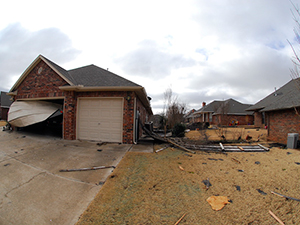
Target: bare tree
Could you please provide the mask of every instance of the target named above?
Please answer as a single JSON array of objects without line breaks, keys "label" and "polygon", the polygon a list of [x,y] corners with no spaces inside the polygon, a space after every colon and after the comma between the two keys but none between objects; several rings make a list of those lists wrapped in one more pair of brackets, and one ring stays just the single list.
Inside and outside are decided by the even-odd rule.
[{"label": "bare tree", "polygon": [[[288,40],[287,40],[293,51],[294,55],[292,58],[292,61],[294,65],[294,69],[290,69],[291,73],[291,77],[294,79],[298,78],[299,76],[300,63],[300,59],[299,55],[300,49],[297,45],[296,47]],[[295,22],[294,32],[297,42],[298,46],[300,43],[300,13],[298,5],[296,5],[291,1],[293,8],[291,11],[292,12],[292,16]]]},{"label": "bare tree", "polygon": [[183,122],[184,118],[184,114],[186,113],[187,108],[185,103],[183,103],[179,102],[178,97],[173,95],[173,91],[169,86],[164,93],[164,106],[162,116],[162,121],[164,128],[165,133],[166,135],[167,126],[171,128],[173,128],[176,123],[180,123]]}]

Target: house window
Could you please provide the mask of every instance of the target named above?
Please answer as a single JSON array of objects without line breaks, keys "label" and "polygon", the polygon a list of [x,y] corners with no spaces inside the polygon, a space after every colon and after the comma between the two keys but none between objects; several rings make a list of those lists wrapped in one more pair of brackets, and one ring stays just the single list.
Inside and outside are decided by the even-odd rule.
[{"label": "house window", "polygon": [[209,122],[212,122],[212,113],[209,113]]}]

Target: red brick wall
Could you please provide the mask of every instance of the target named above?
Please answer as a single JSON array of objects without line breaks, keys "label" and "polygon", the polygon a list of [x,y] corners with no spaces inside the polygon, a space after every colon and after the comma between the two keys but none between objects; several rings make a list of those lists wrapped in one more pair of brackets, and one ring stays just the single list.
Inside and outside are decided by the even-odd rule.
[{"label": "red brick wall", "polygon": [[254,125],[257,127],[264,127],[264,124],[262,124],[262,113],[258,112],[255,112],[254,115]]},{"label": "red brick wall", "polygon": [[[59,87],[67,84],[64,80],[53,71],[48,65],[41,61],[26,77],[19,86],[17,95],[14,100],[25,98],[34,98],[55,97],[59,97],[64,96],[64,92],[59,89]],[[39,68],[42,68],[42,71],[38,74]]]},{"label": "red brick wall", "polygon": [[[300,131],[300,116],[296,114],[294,109],[291,109],[287,110],[280,110],[276,111],[268,112],[266,114],[268,118],[268,140],[284,144],[287,144],[287,139],[288,133],[299,133]],[[299,108],[298,111],[300,110]]]},{"label": "red brick wall", "polygon": [[[138,97],[137,100],[137,111],[139,111],[140,115],[140,120],[143,124],[144,126],[145,122],[149,122],[150,120],[150,116],[146,109],[144,108],[142,103]],[[142,126],[143,125],[139,124],[139,137],[141,137],[143,133]]]}]

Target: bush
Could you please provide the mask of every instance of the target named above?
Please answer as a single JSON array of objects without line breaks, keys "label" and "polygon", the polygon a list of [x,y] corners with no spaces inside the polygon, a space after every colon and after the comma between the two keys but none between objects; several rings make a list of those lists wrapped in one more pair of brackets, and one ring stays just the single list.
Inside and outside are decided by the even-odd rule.
[{"label": "bush", "polygon": [[178,123],[174,125],[173,130],[172,132],[173,136],[178,137],[184,137],[184,133],[186,128],[184,124]]}]

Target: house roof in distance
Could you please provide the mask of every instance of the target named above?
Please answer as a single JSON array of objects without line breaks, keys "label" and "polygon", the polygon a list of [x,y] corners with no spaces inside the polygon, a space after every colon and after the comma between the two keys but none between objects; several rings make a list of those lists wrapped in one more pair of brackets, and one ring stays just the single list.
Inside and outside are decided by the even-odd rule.
[{"label": "house roof in distance", "polygon": [[254,114],[245,110],[251,106],[251,104],[244,104],[237,101],[231,98],[223,101],[218,101],[216,100],[204,106],[194,113],[196,114],[209,113],[213,113],[214,115],[219,114],[229,114],[234,115],[232,114],[239,115],[250,115]]},{"label": "house roof in distance", "polygon": [[293,79],[277,90],[276,90],[266,97],[247,109],[249,111],[271,111],[278,110],[287,109],[300,106],[300,78],[296,78],[298,79]]}]

